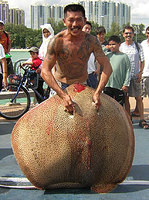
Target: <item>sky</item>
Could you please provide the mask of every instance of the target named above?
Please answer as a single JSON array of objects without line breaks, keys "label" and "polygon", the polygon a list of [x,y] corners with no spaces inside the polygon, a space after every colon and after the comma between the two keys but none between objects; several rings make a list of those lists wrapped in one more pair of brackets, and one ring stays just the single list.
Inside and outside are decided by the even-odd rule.
[{"label": "sky", "polygon": [[[141,24],[141,23],[145,25],[145,27],[149,26],[149,1],[143,0],[139,1],[141,0],[114,0],[117,2],[122,2],[131,6],[131,24]],[[9,8],[16,8],[23,9],[25,12],[26,19],[25,24],[28,27],[30,27],[30,5],[32,5],[35,3],[39,3],[37,2],[44,4],[44,3],[56,4],[63,5],[68,4],[73,2],[71,1],[75,2],[75,0],[74,1],[72,0],[34,0],[24,1],[24,3],[21,2],[24,0],[8,0],[9,6]]]}]

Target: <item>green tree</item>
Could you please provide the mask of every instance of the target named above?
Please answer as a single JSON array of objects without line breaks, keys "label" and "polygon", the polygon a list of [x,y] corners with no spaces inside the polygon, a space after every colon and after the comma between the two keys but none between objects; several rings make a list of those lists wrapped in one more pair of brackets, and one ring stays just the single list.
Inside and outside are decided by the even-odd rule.
[{"label": "green tree", "polygon": [[50,23],[54,31],[54,33],[55,35],[61,31],[66,28],[64,25],[62,20],[57,22],[52,18],[49,18],[47,23]]},{"label": "green tree", "polygon": [[42,37],[41,30],[34,30],[23,25],[16,25],[16,26],[12,24],[8,23],[5,26],[5,30],[9,33],[11,41],[11,47],[14,48],[30,48],[31,46],[35,46],[40,47],[42,41]]},{"label": "green tree", "polygon": [[[9,33],[11,41],[11,47],[14,48],[30,48],[31,46],[35,46],[40,47],[40,46],[42,42],[42,31],[41,29],[37,30],[32,29],[27,27],[23,25],[16,25],[8,23],[6,24],[5,25],[5,30]],[[132,24],[133,28],[134,28],[135,32],[134,40],[136,40],[139,42],[140,42],[146,38],[145,33],[144,35],[145,30],[145,26],[143,24],[135,25],[137,24]],[[112,23],[110,31],[106,34],[106,39],[110,37],[112,35],[117,35],[121,37],[121,41],[125,41],[124,40],[122,36],[122,31],[117,23]],[[47,23],[50,23],[55,33],[56,34],[62,30],[66,28],[65,27],[62,21],[62,20],[58,22],[55,22],[53,18],[49,18]],[[92,28],[91,34],[96,36],[96,30],[99,25],[91,20]],[[126,24],[124,24],[123,27],[124,29],[124,27]],[[128,26],[129,24],[129,23],[127,24]]]},{"label": "green tree", "polygon": [[135,32],[134,37],[135,41],[141,43],[146,37],[144,33],[145,31],[145,25],[141,24],[137,25],[136,24],[132,24],[132,26],[134,29],[134,34]]},{"label": "green tree", "polygon": [[121,29],[119,25],[120,24],[118,24],[114,22],[113,22],[111,26],[111,28],[109,32],[107,33],[105,38],[107,39],[108,38],[113,35],[116,35],[120,37],[121,39]]},{"label": "green tree", "polygon": [[92,23],[92,27],[91,34],[95,36],[96,36],[96,30],[98,26],[99,28],[99,25],[93,21],[90,21],[91,25]]}]

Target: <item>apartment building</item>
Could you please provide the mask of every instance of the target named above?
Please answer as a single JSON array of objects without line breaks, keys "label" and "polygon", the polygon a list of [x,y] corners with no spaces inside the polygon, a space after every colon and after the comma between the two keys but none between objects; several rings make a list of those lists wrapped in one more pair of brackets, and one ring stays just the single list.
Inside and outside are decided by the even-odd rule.
[{"label": "apartment building", "polygon": [[42,25],[46,23],[47,23],[47,22],[49,18],[53,18],[55,21],[59,21],[63,19],[63,6],[55,5],[49,6],[51,5],[43,5],[39,4],[41,5],[36,4],[38,5],[31,5],[31,28],[34,29],[40,29],[40,25]]},{"label": "apartment building", "polygon": [[9,9],[9,23],[13,23],[14,25],[18,25],[23,24],[24,26],[25,22],[25,15],[24,10],[16,9],[17,8],[13,9]]},{"label": "apartment building", "polygon": [[7,1],[0,0],[0,20],[3,20],[5,23],[9,22],[9,6]]},{"label": "apartment building", "polygon": [[[118,23],[121,27],[129,22],[130,22],[131,10],[130,6],[126,4],[120,2],[116,2],[111,0],[79,0],[75,3],[79,3],[84,6],[86,14],[87,20],[90,21],[94,21],[94,22],[104,26],[105,27],[107,31],[109,31],[113,22]],[[58,21],[62,20],[63,16],[63,12],[64,6],[58,5],[40,5],[36,4],[31,6],[31,28],[35,29],[39,29],[41,24],[47,23],[48,19],[48,18],[52,18],[56,21]]]},{"label": "apartment building", "polygon": [[5,24],[6,23],[12,23],[16,25],[20,25],[21,24],[25,25],[25,14],[24,10],[16,8],[10,9],[9,10],[9,6],[8,1],[0,0],[0,20],[3,20]]}]

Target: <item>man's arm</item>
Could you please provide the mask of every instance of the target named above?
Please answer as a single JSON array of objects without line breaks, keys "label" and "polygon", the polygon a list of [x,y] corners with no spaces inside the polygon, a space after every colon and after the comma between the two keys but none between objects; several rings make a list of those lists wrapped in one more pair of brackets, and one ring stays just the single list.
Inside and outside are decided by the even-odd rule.
[{"label": "man's arm", "polygon": [[122,63],[123,68],[124,66],[125,72],[123,75],[125,76],[124,79],[123,85],[121,89],[125,92],[127,93],[128,92],[128,88],[130,84],[131,72],[131,64],[129,59],[127,55],[128,54],[124,54],[125,56],[125,58]]},{"label": "man's arm", "polygon": [[71,97],[63,91],[59,85],[57,83],[52,73],[52,69],[56,63],[56,55],[55,44],[55,40],[48,45],[48,47],[47,52],[44,60],[43,63],[41,70],[41,75],[42,77],[49,86],[50,87],[58,94],[58,96],[64,100],[64,105],[67,111],[69,112],[73,112],[74,108],[74,103],[72,101]]},{"label": "man's arm", "polygon": [[98,108],[100,105],[100,95],[104,88],[112,72],[112,68],[110,63],[108,59],[105,55],[100,44],[98,40],[96,40],[95,45],[94,56],[95,54],[96,59],[98,62],[102,67],[103,68],[100,79],[98,86],[93,97],[94,103],[95,101],[95,106]]},{"label": "man's arm", "polygon": [[144,54],[142,46],[139,44],[138,43],[139,47],[139,59],[140,57],[139,62],[139,73],[137,75],[138,81],[140,82],[142,78],[142,75],[144,67],[145,62],[144,59]]}]

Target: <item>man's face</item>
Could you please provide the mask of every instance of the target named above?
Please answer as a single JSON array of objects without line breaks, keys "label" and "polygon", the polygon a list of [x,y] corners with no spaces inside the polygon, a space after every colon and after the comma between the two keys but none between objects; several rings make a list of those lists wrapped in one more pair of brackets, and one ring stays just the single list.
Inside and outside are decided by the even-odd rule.
[{"label": "man's face", "polygon": [[132,41],[134,34],[132,30],[133,29],[125,29],[124,33],[123,34],[124,39],[125,37],[125,41]]},{"label": "man's face", "polygon": [[105,33],[103,32],[99,33],[101,34],[97,34],[97,39],[98,37],[99,41],[103,42],[105,37]]},{"label": "man's face", "polygon": [[149,40],[149,30],[146,30],[146,33],[145,33],[148,40]]},{"label": "man's face", "polygon": [[83,31],[90,34],[91,30],[91,26],[89,24],[85,24],[82,30]]},{"label": "man's face", "polygon": [[38,53],[34,52],[30,52],[31,58],[34,59],[38,57]]},{"label": "man's face", "polygon": [[43,34],[45,38],[48,38],[51,34],[45,27],[43,30]]},{"label": "man's face", "polygon": [[70,34],[71,32],[71,35],[76,36],[78,36],[82,31],[82,29],[86,21],[86,17],[85,19],[82,13],[83,12],[71,12],[73,11],[69,12],[67,10],[67,14],[66,16],[63,20],[64,26],[65,24],[68,30]]},{"label": "man's face", "polygon": [[114,41],[109,41],[109,44],[108,45],[111,52],[118,52],[119,50],[120,44]]}]

